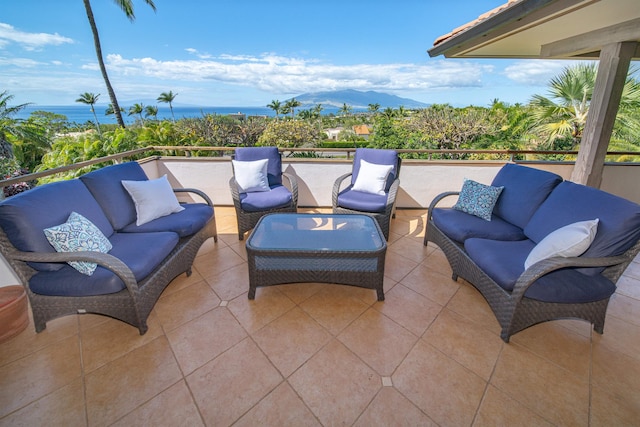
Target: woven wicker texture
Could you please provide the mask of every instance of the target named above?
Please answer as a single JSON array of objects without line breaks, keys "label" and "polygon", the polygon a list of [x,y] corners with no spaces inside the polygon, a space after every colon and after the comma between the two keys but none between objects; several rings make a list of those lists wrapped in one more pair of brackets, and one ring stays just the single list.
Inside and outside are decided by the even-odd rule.
[{"label": "woven wicker texture", "polygon": [[[382,236],[382,231],[377,223],[373,221],[382,245],[376,250],[360,250],[355,247],[351,250],[335,250],[319,249],[315,250],[281,249],[276,250],[257,248],[251,245],[251,238],[246,244],[248,260],[250,287],[248,298],[254,300],[256,287],[290,283],[316,282],[342,284],[367,288],[376,290],[378,301],[384,300],[383,282],[386,251],[386,244]],[[297,214],[301,216],[313,216],[313,214]],[[258,222],[256,230],[263,224]],[[321,233],[324,231],[315,231]]]},{"label": "woven wicker texture", "polygon": [[489,304],[501,327],[501,338],[508,343],[511,335],[536,324],[547,321],[566,318],[576,318],[585,320],[593,324],[596,332],[603,333],[605,319],[609,298],[589,303],[552,303],[533,300],[525,296],[526,291],[537,279],[550,272],[564,268],[578,267],[606,267],[602,274],[615,283],[640,251],[640,240],[622,255],[613,257],[597,258],[553,258],[537,264],[525,271],[518,280],[512,292],[507,292],[480,269],[468,255],[462,246],[445,235],[434,223],[431,216],[433,209],[443,198],[459,194],[456,192],[447,192],[436,197],[429,206],[424,244],[432,242],[439,246],[446,256],[453,271],[452,279],[463,278],[479,290]]},{"label": "woven wicker texture", "polygon": [[[350,183],[351,173],[347,173],[337,178],[334,184],[332,192],[332,205],[334,214],[362,214],[370,216],[378,222],[386,240],[388,240],[389,236],[390,222],[392,218],[395,218],[395,202],[400,183],[399,178],[396,178],[390,187],[387,198],[387,203],[383,212],[370,212],[358,211],[338,206],[338,196],[345,182]],[[398,163],[397,176],[399,177],[401,165],[401,158],[398,158]]]},{"label": "woven wicker texture", "polygon": [[[92,313],[106,315],[121,320],[138,328],[142,336],[147,330],[147,318],[165,287],[176,277],[183,273],[191,274],[191,266],[200,247],[211,236],[217,241],[215,214],[202,229],[193,235],[182,238],[172,252],[142,281],[136,282],[132,272],[123,262],[111,255],[96,252],[48,253],[20,252],[12,245],[4,231],[0,227],[0,251],[16,273],[26,291],[32,310],[36,332],[44,331],[47,321],[63,316],[80,313]],[[111,294],[81,297],[40,295],[32,292],[29,286],[30,278],[37,272],[26,262],[66,262],[71,260],[93,262],[110,270],[120,277],[126,286],[124,290]],[[207,203],[213,207],[210,199],[201,191],[181,188],[180,192],[192,192],[200,195]]]}]

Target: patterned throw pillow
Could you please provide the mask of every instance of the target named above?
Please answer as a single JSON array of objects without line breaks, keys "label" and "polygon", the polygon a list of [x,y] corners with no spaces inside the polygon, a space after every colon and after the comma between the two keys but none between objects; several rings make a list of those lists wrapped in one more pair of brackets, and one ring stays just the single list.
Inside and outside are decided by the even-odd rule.
[{"label": "patterned throw pillow", "polygon": [[[66,223],[43,230],[50,244],[54,247],[57,252],[66,252],[89,251],[106,253],[112,249],[112,245],[99,228],[86,218],[76,212],[72,212]],[[73,261],[67,262],[79,272],[86,275],[91,276],[97,267],[96,263]]]},{"label": "patterned throw pillow", "polygon": [[481,218],[490,222],[493,209],[504,187],[496,187],[485,185],[469,179],[465,179],[457,202],[453,208]]}]

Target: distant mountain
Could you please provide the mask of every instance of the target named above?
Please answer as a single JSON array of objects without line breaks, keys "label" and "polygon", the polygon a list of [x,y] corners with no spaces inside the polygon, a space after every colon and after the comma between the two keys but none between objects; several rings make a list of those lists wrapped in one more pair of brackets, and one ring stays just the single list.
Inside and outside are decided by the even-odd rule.
[{"label": "distant mountain", "polygon": [[345,103],[353,108],[360,109],[367,109],[369,104],[380,104],[380,108],[383,109],[388,107],[395,108],[402,106],[406,108],[425,108],[430,105],[421,102],[384,93],[374,91],[341,90],[337,91],[329,91],[310,93],[305,93],[295,97],[297,101],[301,102],[303,108],[308,108],[317,104],[321,104],[325,107],[342,107]]}]

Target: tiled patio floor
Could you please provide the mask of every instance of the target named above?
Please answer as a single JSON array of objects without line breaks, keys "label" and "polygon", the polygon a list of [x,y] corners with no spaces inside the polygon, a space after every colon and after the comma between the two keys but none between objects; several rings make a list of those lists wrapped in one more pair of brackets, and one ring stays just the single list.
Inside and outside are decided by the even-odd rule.
[{"label": "tiled patio floor", "polygon": [[244,242],[238,242],[233,209],[219,206],[216,210],[219,234],[217,245],[210,239],[199,252],[192,277],[179,276],[166,290],[149,318],[149,330],[143,337],[130,325],[98,315],[69,316],[49,322],[45,331],[36,335],[32,326],[15,338],[0,345],[0,426],[141,426],[294,426],[315,425],[400,426],[445,425],[511,426],[530,425],[597,426],[639,425],[640,421],[640,264],[637,260],[627,271],[610,303],[604,336],[594,333],[586,322],[566,320],[538,325],[513,336],[509,345],[500,341],[498,325],[483,298],[469,284],[452,282],[447,262],[436,246],[423,247],[425,211],[401,210],[394,221],[387,255],[384,302],[377,302],[374,290],[327,284],[297,284],[259,288],[254,302],[247,299],[248,279]]}]

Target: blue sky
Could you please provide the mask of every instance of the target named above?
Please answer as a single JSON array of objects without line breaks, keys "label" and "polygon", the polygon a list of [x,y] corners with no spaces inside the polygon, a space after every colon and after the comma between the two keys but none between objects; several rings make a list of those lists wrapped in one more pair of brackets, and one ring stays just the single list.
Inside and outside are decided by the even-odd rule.
[{"label": "blue sky", "polygon": [[[200,0],[155,0],[156,14],[141,0],[134,0],[136,19],[132,24],[112,0],[91,0],[111,81],[121,104],[154,102],[160,93],[171,90],[177,94],[176,105],[218,106],[264,106],[275,99],[284,100],[306,92],[348,89],[380,91],[429,103],[449,103],[456,106],[489,105],[494,98],[510,103],[527,103],[533,94],[546,92],[546,83],[568,63],[560,61],[519,60],[471,60],[430,58],[427,52],[436,38],[502,4],[507,0],[256,0],[234,1]],[[21,0],[1,2],[0,11],[0,91],[6,90],[13,95],[15,104],[29,102],[39,105],[73,105],[81,92],[101,93],[99,103],[107,104],[109,100],[97,63],[92,37],[82,0]]]}]

